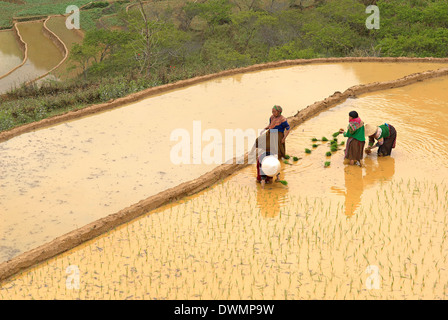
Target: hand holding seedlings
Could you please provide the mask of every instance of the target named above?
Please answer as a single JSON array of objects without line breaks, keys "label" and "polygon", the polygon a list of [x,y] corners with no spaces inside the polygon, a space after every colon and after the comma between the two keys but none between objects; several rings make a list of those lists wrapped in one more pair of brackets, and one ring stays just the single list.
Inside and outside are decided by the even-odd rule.
[{"label": "hand holding seedlings", "polygon": [[285,187],[288,183],[288,182],[284,180],[276,180],[276,182],[278,182],[284,185]]}]

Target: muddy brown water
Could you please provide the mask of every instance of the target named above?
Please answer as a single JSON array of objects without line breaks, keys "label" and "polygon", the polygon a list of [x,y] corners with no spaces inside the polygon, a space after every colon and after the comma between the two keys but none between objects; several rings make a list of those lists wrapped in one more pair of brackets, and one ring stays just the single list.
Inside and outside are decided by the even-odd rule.
[{"label": "muddy brown water", "polygon": [[[6,92],[12,88],[20,86],[21,83],[36,79],[49,71],[61,61],[63,57],[61,52],[50,39],[45,36],[42,31],[43,27],[43,21],[36,22],[29,22],[16,24],[23,40],[28,46],[28,58],[25,64],[21,67],[6,77],[0,80],[0,93]],[[55,77],[51,77],[51,79],[56,79]]]},{"label": "muddy brown water", "polygon": [[[394,89],[364,95],[355,99],[350,99],[296,127],[287,139],[287,153],[303,158],[293,165],[282,165],[282,178],[289,182],[288,188],[278,184],[270,185],[263,189],[256,183],[254,166],[244,169],[205,191],[158,209],[18,276],[1,286],[0,297],[7,298],[74,299],[267,299],[444,299],[448,293],[446,286],[448,280],[446,243],[448,180],[448,132],[444,124],[448,122],[448,102],[446,98],[448,78],[444,77]],[[325,152],[330,148],[323,142],[308,156],[302,150],[310,146],[312,137],[329,136],[340,127],[345,127],[350,110],[357,110],[364,122],[379,124],[386,121],[394,125],[398,131],[397,146],[391,157],[379,158],[373,154],[363,159],[363,168],[344,164],[342,149],[330,157],[331,166],[324,169]],[[66,268],[70,265],[79,267],[82,290],[68,290],[64,284],[67,277]],[[379,289],[368,288],[366,282],[374,268],[380,271]]]},{"label": "muddy brown water", "polygon": [[22,63],[23,58],[23,54],[20,49],[18,45],[17,41],[14,35],[13,31],[0,31],[0,76],[5,74],[14,68]]},{"label": "muddy brown water", "polygon": [[[315,101],[323,99],[336,91],[342,91],[355,84],[395,79],[410,73],[442,67],[438,64],[408,63],[397,64],[385,63],[342,63],[290,67],[227,77],[152,97],[118,109],[22,135],[0,144],[1,163],[0,226],[2,236],[0,246],[9,249],[2,257],[3,261],[53,239],[58,236],[105,216],[116,212],[147,197],[195,178],[211,170],[217,165],[175,165],[169,160],[170,149],[178,142],[170,141],[170,133],[175,129],[182,128],[192,133],[193,120],[202,120],[202,130],[213,128],[223,133],[226,128],[257,129],[266,126],[273,104],[283,105],[285,116],[290,116]],[[316,158],[297,167],[288,167],[283,171],[287,181],[290,170],[301,171],[301,175],[314,175],[313,170],[320,170],[322,163]],[[342,176],[335,157],[325,174],[333,172],[334,176],[327,178],[327,185],[335,185],[331,182]],[[296,150],[292,148],[295,139],[292,135],[288,140],[288,154],[300,153],[307,144],[303,141],[298,143]],[[241,184],[253,184],[253,178],[250,171],[244,171],[247,177],[241,180]],[[304,185],[292,184],[289,189],[302,189]],[[318,185],[316,189],[323,193],[326,189]],[[338,121],[337,127],[344,125],[344,121]],[[337,123],[330,116],[329,123]],[[325,132],[320,134],[330,134],[335,131]]]},{"label": "muddy brown water", "polygon": [[[61,40],[66,46],[69,52],[70,52],[74,44],[78,44],[82,43],[83,38],[81,33],[73,29],[67,29],[65,23],[67,18],[63,16],[53,16],[48,20],[47,25],[48,29],[55,33]],[[68,70],[68,68],[72,67],[73,63],[67,60],[52,73],[59,79],[66,79],[75,76],[80,72],[76,69],[72,70]]]}]

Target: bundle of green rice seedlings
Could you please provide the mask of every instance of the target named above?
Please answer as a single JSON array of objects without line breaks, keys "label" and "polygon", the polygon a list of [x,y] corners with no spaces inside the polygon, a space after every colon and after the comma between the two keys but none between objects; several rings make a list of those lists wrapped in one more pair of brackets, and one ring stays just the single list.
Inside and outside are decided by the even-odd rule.
[{"label": "bundle of green rice seedlings", "polygon": [[294,156],[293,159],[293,161],[297,161],[300,159],[298,157]]},{"label": "bundle of green rice seedlings", "polygon": [[305,149],[305,153],[310,154],[311,152],[311,150],[307,148]]},{"label": "bundle of green rice seedlings", "polygon": [[313,148],[317,148],[319,146],[317,144],[313,144],[312,146]]},{"label": "bundle of green rice seedlings", "polygon": [[341,146],[345,144],[345,141],[342,141],[340,144]]},{"label": "bundle of green rice seedlings", "polygon": [[290,156],[289,155],[285,155],[284,158],[286,159],[290,159]]},{"label": "bundle of green rice seedlings", "polygon": [[330,148],[331,152],[336,152],[338,149],[336,145],[332,145]]},{"label": "bundle of green rice seedlings", "polygon": [[326,152],[326,156],[329,157],[333,156],[332,155],[332,153],[330,152]]},{"label": "bundle of green rice seedlings", "polygon": [[288,160],[286,160],[282,161],[286,164],[290,164]]},{"label": "bundle of green rice seedlings", "polygon": [[287,181],[283,180],[278,180],[278,182],[286,186],[288,183]]},{"label": "bundle of green rice seedlings", "polygon": [[330,165],[330,162],[328,161],[326,162],[325,162],[324,166],[327,167],[331,166]]},{"label": "bundle of green rice seedlings", "polygon": [[325,142],[329,140],[325,137],[321,137],[323,138],[321,139],[324,143]]},{"label": "bundle of green rice seedlings", "polygon": [[334,138],[338,136],[340,134],[339,131],[334,133],[333,134],[332,136],[334,137]]},{"label": "bundle of green rice seedlings", "polygon": [[318,141],[318,139],[314,137],[311,139],[313,142]]}]

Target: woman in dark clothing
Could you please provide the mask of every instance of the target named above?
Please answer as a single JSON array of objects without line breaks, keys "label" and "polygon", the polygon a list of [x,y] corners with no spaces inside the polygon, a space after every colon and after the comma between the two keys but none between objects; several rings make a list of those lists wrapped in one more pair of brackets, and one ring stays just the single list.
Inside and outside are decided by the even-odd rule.
[{"label": "woman in dark clothing", "polygon": [[[390,156],[393,148],[395,148],[397,135],[396,129],[391,125],[386,123],[379,126],[374,126],[367,124],[365,130],[366,134],[369,138],[369,145],[366,149],[366,153],[370,154],[372,149],[378,147],[378,156]],[[378,142],[375,145],[375,140]]]}]

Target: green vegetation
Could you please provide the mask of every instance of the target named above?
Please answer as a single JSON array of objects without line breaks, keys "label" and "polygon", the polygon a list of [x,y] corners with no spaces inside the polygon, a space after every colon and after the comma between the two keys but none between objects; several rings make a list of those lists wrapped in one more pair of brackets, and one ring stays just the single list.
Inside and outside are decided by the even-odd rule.
[{"label": "green vegetation", "polygon": [[329,167],[331,163],[328,161],[324,163],[325,168],[326,167]]},{"label": "green vegetation", "polygon": [[305,151],[305,153],[310,154],[311,154],[311,150],[306,148]]},{"label": "green vegetation", "polygon": [[[374,2],[364,0],[316,1],[282,0],[274,1],[216,0],[191,2],[183,0],[172,0],[144,3],[137,1],[118,1],[114,2],[96,1],[81,11],[81,27],[87,33],[84,42],[74,47],[69,61],[80,70],[79,79],[62,84],[48,84],[45,92],[51,91],[50,87],[54,87],[56,92],[62,86],[67,97],[71,95],[60,111],[100,102],[131,93],[137,88],[141,89],[233,68],[286,59],[353,56],[381,56],[444,57],[448,55],[448,3],[444,0],[422,1],[414,0],[394,1],[380,0],[375,2],[380,10],[380,30],[368,30],[364,24],[368,16],[365,12],[366,6]],[[48,104],[36,106],[37,101],[59,101],[63,98],[40,92],[34,89],[20,88],[0,99],[8,104],[2,104],[0,116],[4,121],[0,130],[49,115]],[[51,2],[40,0],[26,0],[23,5],[1,1],[0,28],[12,26],[12,17],[25,17],[35,15],[64,14],[68,5],[84,6],[90,0],[58,0]],[[117,88],[91,95],[77,92],[79,86],[90,86],[94,92],[105,84],[109,88],[115,84]],[[37,117],[21,114],[22,110],[37,110],[42,110]],[[57,112],[60,103],[51,103],[52,112]],[[120,81],[124,75],[133,81]],[[128,4],[135,5],[126,12]],[[26,92],[24,98],[17,92]],[[15,116],[7,110],[13,108]]]},{"label": "green vegetation", "polygon": [[330,152],[326,152],[326,156],[329,157],[333,156],[332,155],[332,153]]}]

